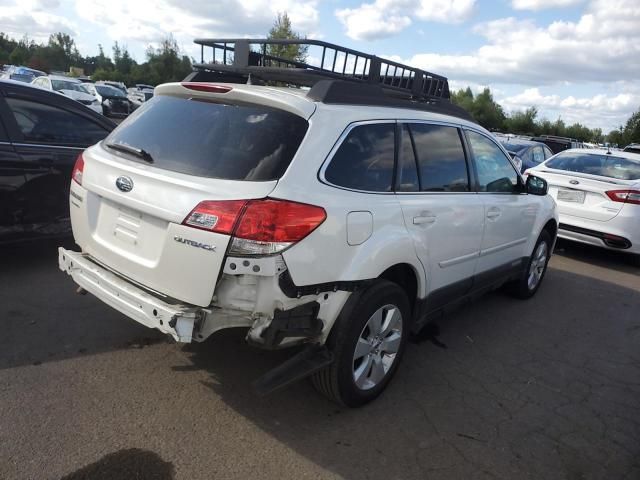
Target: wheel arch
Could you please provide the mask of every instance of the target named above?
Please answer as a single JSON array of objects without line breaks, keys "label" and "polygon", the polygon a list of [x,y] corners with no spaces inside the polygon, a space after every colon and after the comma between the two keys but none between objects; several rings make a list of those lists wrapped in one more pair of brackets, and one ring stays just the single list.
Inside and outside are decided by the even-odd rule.
[{"label": "wheel arch", "polygon": [[393,282],[402,288],[405,292],[409,300],[409,304],[413,310],[415,307],[416,301],[421,292],[421,288],[424,288],[424,282],[420,282],[421,277],[413,265],[406,263],[398,263],[387,268],[377,277],[380,279],[384,279]]}]

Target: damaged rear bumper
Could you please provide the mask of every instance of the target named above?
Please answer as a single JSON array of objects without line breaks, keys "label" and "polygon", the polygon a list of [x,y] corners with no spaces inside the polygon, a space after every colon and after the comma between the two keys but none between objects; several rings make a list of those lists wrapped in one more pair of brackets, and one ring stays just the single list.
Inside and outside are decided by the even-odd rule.
[{"label": "damaged rear bumper", "polygon": [[101,266],[91,260],[87,255],[59,248],[59,268],[71,276],[76,283],[85,290],[120,312],[138,322],[150,328],[154,328],[172,336],[176,341],[188,343],[192,341],[195,325],[202,317],[204,312],[200,308],[167,302],[130,283]]}]

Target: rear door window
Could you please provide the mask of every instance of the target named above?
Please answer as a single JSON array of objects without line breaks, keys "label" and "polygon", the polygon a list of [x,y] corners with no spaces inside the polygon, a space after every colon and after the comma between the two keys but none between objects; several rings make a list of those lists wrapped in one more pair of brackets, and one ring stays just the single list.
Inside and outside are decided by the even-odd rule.
[{"label": "rear door window", "polygon": [[514,167],[511,162],[499,147],[491,140],[487,137],[476,132],[468,130],[467,136],[474,158],[478,174],[479,188],[481,192],[504,193],[517,193],[518,176]]},{"label": "rear door window", "polygon": [[421,191],[432,192],[469,192],[469,179],[465,154],[457,127],[417,123],[409,125],[414,141],[419,171]]},{"label": "rear door window", "polygon": [[109,133],[106,129],[81,115],[55,106],[22,98],[7,97],[6,101],[22,135],[24,142],[38,144],[47,144],[77,146],[87,147],[100,141]]},{"label": "rear door window", "polygon": [[546,167],[558,170],[602,176],[622,180],[635,180],[640,179],[640,161],[635,161],[613,155],[575,152],[565,152],[559,154],[545,164]]},{"label": "rear door window", "polygon": [[395,158],[395,123],[381,123],[356,126],[350,131],[334,155],[324,174],[325,179],[332,184],[352,189],[373,192],[390,192],[392,187]]},{"label": "rear door window", "polygon": [[257,105],[237,105],[217,103],[205,100],[187,99],[162,95],[154,98],[144,104],[105,140],[104,144],[112,143],[125,145],[146,151],[153,160],[154,167],[197,176],[232,180],[267,181],[279,179],[290,164],[308,129],[308,121],[292,113]]}]

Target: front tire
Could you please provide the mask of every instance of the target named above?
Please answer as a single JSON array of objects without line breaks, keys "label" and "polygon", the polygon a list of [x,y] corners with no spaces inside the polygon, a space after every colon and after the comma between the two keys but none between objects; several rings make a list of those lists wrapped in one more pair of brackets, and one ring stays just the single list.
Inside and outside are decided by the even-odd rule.
[{"label": "front tire", "polygon": [[354,293],[343,309],[337,320],[327,341],[327,346],[334,354],[334,363],[313,375],[312,382],[317,390],[331,400],[349,407],[358,407],[375,399],[386,387],[398,368],[408,338],[410,326],[410,308],[406,293],[397,284],[384,280],[378,280],[362,292]]},{"label": "front tire", "polygon": [[519,279],[508,285],[510,293],[514,296],[521,299],[527,299],[532,297],[538,290],[544,278],[551,255],[552,242],[550,234],[544,229],[540,235],[527,264],[527,267]]}]

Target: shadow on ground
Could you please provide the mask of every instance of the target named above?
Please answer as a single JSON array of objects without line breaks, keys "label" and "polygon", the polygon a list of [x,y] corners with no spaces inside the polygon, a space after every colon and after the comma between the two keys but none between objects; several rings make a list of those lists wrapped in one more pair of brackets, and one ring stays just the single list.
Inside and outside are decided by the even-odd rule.
[{"label": "shadow on ground", "polygon": [[150,344],[171,341],[159,332],[148,329],[125,317],[89,294],[82,296],[75,293],[77,286],[69,276],[58,269],[58,245],[77,250],[71,240],[61,241],[31,242],[20,246],[0,246],[0,316],[4,333],[0,337],[0,369],[32,364],[39,365],[46,362],[126,348],[142,348]]},{"label": "shadow on ground", "polygon": [[163,461],[156,453],[140,449],[128,449],[109,454],[97,461],[63,477],[62,480],[174,480],[174,469],[173,464]]}]

